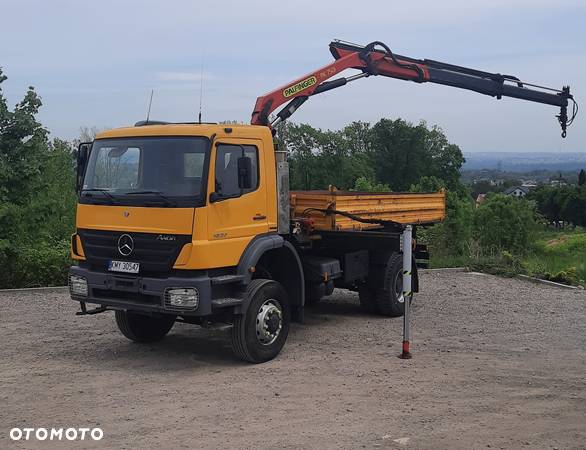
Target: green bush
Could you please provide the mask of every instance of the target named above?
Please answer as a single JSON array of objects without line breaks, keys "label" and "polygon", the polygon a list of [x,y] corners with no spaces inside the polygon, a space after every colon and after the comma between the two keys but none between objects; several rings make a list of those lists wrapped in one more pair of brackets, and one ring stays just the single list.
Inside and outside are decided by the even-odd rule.
[{"label": "green bush", "polygon": [[569,268],[552,274],[552,273],[547,272],[543,274],[543,278],[552,281],[567,284],[576,284],[577,280],[577,271],[576,267],[571,267]]},{"label": "green bush", "polygon": [[533,205],[528,201],[501,194],[490,194],[486,199],[476,210],[474,214],[474,221],[473,236],[479,243],[483,254],[495,254],[505,251],[515,254],[525,254],[536,234],[537,226],[535,219],[535,211]]},{"label": "green bush", "polygon": [[9,279],[4,281],[4,286],[17,287],[30,287],[63,285],[67,284],[67,272],[71,262],[69,254],[69,240],[62,240],[52,244],[41,241],[34,245],[22,246],[15,249],[16,251],[11,260],[11,266],[13,270],[13,276]]},{"label": "green bush", "polygon": [[355,182],[354,186],[352,190],[359,192],[390,192],[390,187],[386,184],[377,182],[371,178],[366,177],[362,176],[357,178]]},{"label": "green bush", "polygon": [[[474,209],[469,193],[465,187],[459,186],[446,192],[446,217],[444,221],[426,229],[421,229],[418,233],[419,239],[423,242],[427,243],[434,254],[443,259],[455,258],[459,259],[469,253]],[[410,187],[410,192],[435,192],[446,188],[446,183],[434,176],[423,176],[418,183]]]},{"label": "green bush", "polygon": [[482,255],[470,260],[469,267],[471,270],[509,277],[513,277],[521,273],[526,273],[526,268],[521,258],[506,251],[500,253],[495,255]]},{"label": "green bush", "polygon": [[526,262],[529,273],[537,277],[574,285],[586,285],[586,233],[579,228],[575,230],[568,229],[563,231],[547,229],[541,232],[539,237],[533,244],[529,253],[526,258]]}]

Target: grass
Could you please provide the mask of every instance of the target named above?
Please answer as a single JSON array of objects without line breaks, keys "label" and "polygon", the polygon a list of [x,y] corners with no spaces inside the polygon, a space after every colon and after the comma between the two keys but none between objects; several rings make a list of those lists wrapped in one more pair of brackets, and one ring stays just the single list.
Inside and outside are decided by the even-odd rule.
[{"label": "grass", "polygon": [[469,266],[470,262],[470,258],[463,256],[454,256],[436,255],[432,253],[429,266],[431,268],[440,268],[461,267],[465,267]]},{"label": "grass", "polygon": [[574,230],[547,230],[540,233],[527,257],[523,258],[523,262],[529,274],[538,277],[571,284],[586,285],[586,232],[583,228]]},{"label": "grass", "polygon": [[474,270],[507,276],[513,276],[520,273],[572,285],[586,286],[586,230],[579,228],[573,229],[567,228],[562,230],[550,229],[544,229],[538,232],[531,247],[524,256],[518,256],[505,252],[499,255],[475,257],[463,256],[449,256],[432,253],[430,264],[431,268],[450,267],[469,267]]}]

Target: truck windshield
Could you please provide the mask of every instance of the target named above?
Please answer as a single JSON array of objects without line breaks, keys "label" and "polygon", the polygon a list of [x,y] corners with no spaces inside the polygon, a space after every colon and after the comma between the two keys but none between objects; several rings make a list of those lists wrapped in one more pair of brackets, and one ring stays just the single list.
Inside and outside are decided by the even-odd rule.
[{"label": "truck windshield", "polygon": [[209,144],[209,139],[201,137],[143,137],[139,138],[98,139],[94,142],[86,171],[80,200],[84,203],[102,203],[128,205],[144,204],[156,206],[161,204],[165,206],[198,206],[205,197],[205,184]]}]

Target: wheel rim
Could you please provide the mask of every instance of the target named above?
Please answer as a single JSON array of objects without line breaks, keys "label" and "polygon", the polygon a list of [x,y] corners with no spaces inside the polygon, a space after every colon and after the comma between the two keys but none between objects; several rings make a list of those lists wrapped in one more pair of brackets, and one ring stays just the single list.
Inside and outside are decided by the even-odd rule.
[{"label": "wheel rim", "polygon": [[256,333],[258,341],[263,345],[271,345],[278,337],[282,329],[283,315],[282,309],[280,303],[274,299],[268,299],[259,308],[256,319]]},{"label": "wheel rim", "polygon": [[400,277],[400,273],[396,273],[395,284],[395,291],[398,303],[404,303],[403,286],[403,280],[401,275]]}]

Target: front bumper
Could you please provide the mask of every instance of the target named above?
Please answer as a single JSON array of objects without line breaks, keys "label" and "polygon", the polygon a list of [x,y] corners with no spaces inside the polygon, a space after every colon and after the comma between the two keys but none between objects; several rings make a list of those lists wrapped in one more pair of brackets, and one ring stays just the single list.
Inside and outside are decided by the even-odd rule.
[{"label": "front bumper", "polygon": [[[120,274],[93,271],[80,266],[72,266],[69,274],[84,277],[88,284],[88,296],[84,297],[71,294],[73,300],[120,309],[193,316],[205,316],[212,314],[212,290],[211,279],[206,275],[198,275],[186,277],[171,277],[162,278],[125,276]],[[199,293],[199,300],[197,308],[178,311],[176,308],[171,309],[165,307],[164,294],[167,288],[196,288]]]}]

